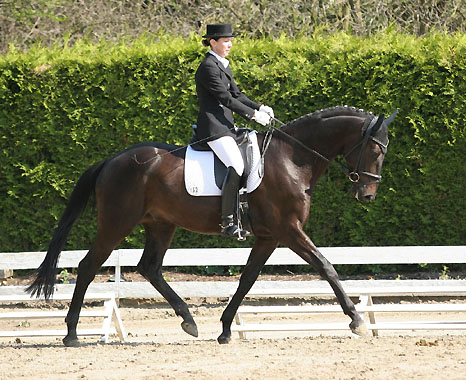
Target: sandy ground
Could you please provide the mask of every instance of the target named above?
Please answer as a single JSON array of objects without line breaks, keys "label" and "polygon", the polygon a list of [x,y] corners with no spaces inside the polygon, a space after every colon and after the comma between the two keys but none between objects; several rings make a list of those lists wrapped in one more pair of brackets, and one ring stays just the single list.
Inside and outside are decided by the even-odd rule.
[{"label": "sandy ground", "polygon": [[[199,327],[199,338],[193,338],[183,332],[180,327],[181,321],[165,303],[142,300],[121,303],[120,308],[125,328],[129,334],[126,343],[122,343],[113,335],[109,344],[100,344],[97,337],[81,338],[82,346],[78,348],[68,348],[63,346],[60,338],[51,337],[35,338],[0,338],[0,377],[12,379],[251,379],[407,379],[466,379],[466,332],[383,332],[380,337],[356,338],[345,332],[322,335],[318,333],[250,333],[247,340],[240,340],[236,333],[229,345],[220,345],[215,341],[220,331],[219,319],[226,304],[223,300],[190,300],[190,309]],[[65,328],[64,320],[0,320],[0,330],[15,329]],[[280,317],[283,322],[307,322],[316,318],[300,315]],[[9,311],[32,310],[30,305],[19,304],[0,308],[0,312]],[[89,318],[81,318],[80,327],[100,327],[100,320]],[[349,321],[342,315],[323,315],[324,320]],[[65,306],[60,304],[44,305],[38,305],[44,309],[59,309]],[[266,322],[274,318],[266,316]]]}]

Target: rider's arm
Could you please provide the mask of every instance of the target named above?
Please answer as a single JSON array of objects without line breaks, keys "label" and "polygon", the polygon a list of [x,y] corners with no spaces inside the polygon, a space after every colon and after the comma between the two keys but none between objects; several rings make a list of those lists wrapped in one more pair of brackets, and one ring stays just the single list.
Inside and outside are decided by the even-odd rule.
[{"label": "rider's arm", "polygon": [[250,120],[254,114],[254,111],[259,109],[260,105],[250,100],[243,94],[239,90],[233,79],[230,83],[230,88],[227,87],[220,77],[220,70],[215,63],[209,63],[201,66],[196,74],[198,83],[205,87],[212,96],[224,106],[248,120]]}]

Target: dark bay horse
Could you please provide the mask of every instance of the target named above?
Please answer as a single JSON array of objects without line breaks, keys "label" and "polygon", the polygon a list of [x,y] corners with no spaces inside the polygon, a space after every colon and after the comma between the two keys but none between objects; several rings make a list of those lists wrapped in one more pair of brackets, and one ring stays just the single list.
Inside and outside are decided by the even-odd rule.
[{"label": "dark bay horse", "polygon": [[[198,336],[197,327],[186,303],[175,293],[162,276],[162,262],[166,251],[170,245],[177,226],[200,233],[220,235],[220,197],[195,197],[188,195],[183,183],[185,148],[166,144],[148,143],[133,146],[108,159],[93,165],[79,178],[51,240],[44,260],[38,269],[37,276],[28,289],[31,294],[51,298],[54,289],[57,261],[73,224],[84,209],[90,196],[95,192],[98,226],[95,239],[88,253],[79,264],[77,281],[67,318],[68,335],[62,340],[66,346],[78,345],[76,329],[85,293],[97,271],[117,246],[139,223],[143,225],[146,235],[145,248],[137,268],[183,319],[182,329],[193,336]],[[308,218],[312,192],[320,176],[338,155],[343,155],[347,166],[348,176],[353,183],[352,194],[360,201],[368,201],[375,198],[388,141],[387,125],[394,119],[394,113],[389,119],[349,107],[334,107],[303,116],[274,131],[265,158],[265,174],[260,186],[249,195],[249,216],[255,242],[240,279],[238,289],[221,316],[223,331],[217,340],[222,344],[231,340],[231,324],[238,307],[257,278],[262,267],[279,244],[285,245],[314,267],[332,287],[345,314],[351,318],[350,329],[357,334],[363,334],[365,327],[352,302],[345,292],[331,263],[326,260],[303,230]],[[258,133],[259,144],[264,140],[264,133]]]}]

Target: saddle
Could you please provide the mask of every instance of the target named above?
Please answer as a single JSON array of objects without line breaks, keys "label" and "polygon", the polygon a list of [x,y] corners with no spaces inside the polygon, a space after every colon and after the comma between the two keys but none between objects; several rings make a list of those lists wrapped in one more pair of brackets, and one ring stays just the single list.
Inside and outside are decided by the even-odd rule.
[{"label": "saddle", "polygon": [[[221,196],[223,183],[227,170],[226,166],[217,157],[207,144],[197,143],[194,138],[186,150],[184,176],[187,193],[193,196]],[[256,189],[261,183],[264,171],[260,151],[257,140],[257,132],[246,129],[239,129],[237,136],[237,142],[243,158],[245,168],[241,180],[238,201],[235,214],[241,228],[251,231],[248,215],[248,208],[249,210],[247,195]]]},{"label": "saddle", "polygon": [[[197,196],[220,196],[222,186],[226,173],[227,169],[221,160],[217,157],[206,143],[198,143],[194,135],[186,151],[185,164],[185,183],[186,189],[190,195]],[[236,140],[243,158],[244,166],[244,170],[240,184],[240,192],[245,192],[250,193],[258,187],[262,179],[263,173],[262,163],[260,157],[260,151],[258,146],[256,132],[248,129],[238,129]]]},{"label": "saddle", "polygon": [[[246,182],[251,170],[253,156],[253,142],[250,136],[252,130],[245,128],[237,129],[235,139],[243,159],[244,169],[241,179],[240,188],[246,188]],[[219,158],[214,153],[214,173],[216,186],[221,189],[226,174],[227,168]],[[213,152],[206,142],[197,142],[196,135],[196,126],[193,124],[193,137],[192,137],[189,145],[196,151],[201,151],[203,152],[208,151]]]}]

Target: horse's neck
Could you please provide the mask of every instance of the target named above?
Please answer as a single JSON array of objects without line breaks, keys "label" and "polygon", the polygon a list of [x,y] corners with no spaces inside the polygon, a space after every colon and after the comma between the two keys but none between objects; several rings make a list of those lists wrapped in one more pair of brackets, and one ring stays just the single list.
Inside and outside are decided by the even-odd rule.
[{"label": "horse's neck", "polygon": [[[275,132],[269,150],[265,156],[265,166],[284,174],[271,177],[272,184],[278,187],[282,186],[281,181],[286,177],[285,184],[294,182],[296,190],[305,188],[311,191],[330,164],[338,155],[344,153],[345,145],[354,144],[360,138],[361,120],[354,118],[337,117],[335,118],[319,119],[306,123],[307,120],[299,120],[286,126]],[[264,136],[262,132],[258,141],[262,145]],[[294,139],[299,140],[298,144]]]},{"label": "horse's neck", "polygon": [[355,123],[351,123],[345,118],[329,118],[327,119],[313,119],[305,120],[283,127],[282,131],[292,137],[289,141],[290,144],[301,145],[292,141],[295,139],[305,145],[308,149],[301,146],[299,149],[302,150],[301,154],[308,155],[317,155],[311,151],[317,152],[329,160],[333,160],[337,155],[341,154],[346,140],[352,135],[358,132],[355,127]]}]

